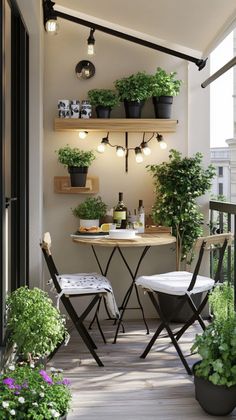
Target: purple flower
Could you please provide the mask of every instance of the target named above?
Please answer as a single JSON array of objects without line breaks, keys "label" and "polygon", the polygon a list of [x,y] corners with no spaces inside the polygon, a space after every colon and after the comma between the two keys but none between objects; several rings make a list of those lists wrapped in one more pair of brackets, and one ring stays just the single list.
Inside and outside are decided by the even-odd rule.
[{"label": "purple flower", "polygon": [[12,378],[9,377],[3,380],[3,384],[8,385],[6,386],[12,387],[14,384],[15,380]]},{"label": "purple flower", "polygon": [[69,379],[65,378],[64,378],[62,382],[63,385],[69,386],[70,384],[70,383]]},{"label": "purple flower", "polygon": [[49,384],[53,384],[53,382],[52,378],[48,375],[46,371],[42,370],[38,373],[43,377],[43,378],[45,382],[47,382]]}]

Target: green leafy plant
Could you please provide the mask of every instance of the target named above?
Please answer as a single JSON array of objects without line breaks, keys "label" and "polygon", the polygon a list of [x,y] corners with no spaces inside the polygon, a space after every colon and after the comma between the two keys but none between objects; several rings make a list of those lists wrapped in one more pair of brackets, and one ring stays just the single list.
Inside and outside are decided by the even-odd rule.
[{"label": "green leafy plant", "polygon": [[105,216],[107,210],[107,206],[102,200],[100,196],[96,197],[91,197],[87,198],[84,202],[80,203],[77,207],[72,210],[75,217],[77,217],[81,219],[85,219],[92,220],[99,219]]},{"label": "green leafy plant", "polygon": [[115,91],[108,89],[94,89],[88,91],[88,97],[90,101],[93,106],[101,106],[105,107],[114,108],[118,103],[119,102],[117,94]]},{"label": "green leafy plant", "polygon": [[151,76],[143,72],[139,72],[115,81],[115,86],[117,90],[120,101],[128,100],[129,101],[141,101],[146,99],[152,96],[151,86],[150,81]]},{"label": "green leafy plant", "polygon": [[158,67],[155,74],[151,77],[150,82],[151,84],[152,96],[175,96],[179,94],[180,89],[182,82],[182,80],[181,80],[176,79],[177,72],[172,72],[168,73],[163,69],[159,67]]},{"label": "green leafy plant", "polygon": [[5,372],[0,378],[0,419],[5,420],[15,419],[20,420],[20,419],[43,420],[56,418],[58,419],[68,412],[70,407],[71,395],[68,379],[63,379],[62,373],[52,368],[51,375],[39,368],[33,368],[27,365],[17,366],[12,365],[10,369]]},{"label": "green leafy plant", "polygon": [[212,308],[213,316],[213,321],[201,335],[197,335],[191,350],[198,352],[202,359],[200,363],[195,366],[195,375],[203,378],[211,382],[216,385],[224,385],[228,387],[236,385],[236,317],[234,309],[234,291],[232,286],[227,283],[223,283],[212,291],[210,297],[210,304]]},{"label": "green leafy plant", "polygon": [[56,348],[57,344],[63,341],[68,334],[65,327],[65,319],[53,305],[52,301],[49,297],[47,293],[37,288],[30,289],[27,287],[21,287],[14,291],[7,299],[7,334],[10,343],[17,345],[17,354],[21,356],[25,360],[31,362],[34,358],[47,356]]},{"label": "green leafy plant", "polygon": [[81,150],[78,148],[72,148],[68,145],[62,148],[61,148],[57,151],[58,155],[58,161],[67,167],[89,167],[95,158],[95,155],[93,151],[85,151]]},{"label": "green leafy plant", "polygon": [[177,237],[178,265],[180,265],[180,261],[186,260],[188,254],[192,248],[194,242],[202,233],[203,216],[196,203],[196,198],[202,196],[211,186],[211,181],[215,173],[214,167],[210,164],[206,170],[202,166],[202,153],[197,153],[192,157],[186,157],[182,158],[181,153],[172,149],[169,156],[169,162],[164,162],[159,165],[148,165],[147,168],[152,174],[154,180],[156,196],[152,212],[153,220],[157,223],[172,227],[173,235]]}]

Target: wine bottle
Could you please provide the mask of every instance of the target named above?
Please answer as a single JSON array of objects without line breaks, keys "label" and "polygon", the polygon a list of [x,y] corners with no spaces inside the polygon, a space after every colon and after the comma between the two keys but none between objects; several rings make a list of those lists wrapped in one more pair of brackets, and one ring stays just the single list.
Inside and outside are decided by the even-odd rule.
[{"label": "wine bottle", "polygon": [[126,229],[127,223],[127,209],[123,201],[123,193],[121,192],[119,192],[119,200],[117,204],[113,210],[113,221],[116,225],[116,228],[119,229]]},{"label": "wine bottle", "polygon": [[139,200],[138,213],[138,232],[140,233],[144,233],[145,227],[145,213],[143,205],[143,200]]}]

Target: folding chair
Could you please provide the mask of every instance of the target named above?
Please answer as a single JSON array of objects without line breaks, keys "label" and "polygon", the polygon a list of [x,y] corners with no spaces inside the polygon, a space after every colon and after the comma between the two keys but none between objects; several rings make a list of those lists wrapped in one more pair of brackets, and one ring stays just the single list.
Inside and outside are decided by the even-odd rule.
[{"label": "folding chair", "polygon": [[[42,241],[40,245],[53,283],[58,295],[58,306],[60,298],[68,314],[84,343],[99,366],[103,366],[103,364],[95,351],[97,348],[94,342],[83,323],[86,317],[91,311],[95,305],[100,303],[103,296],[105,299],[109,313],[114,318],[119,318],[119,312],[115,300],[111,284],[107,278],[99,274],[95,273],[59,274],[51,254],[51,237],[49,233],[45,233]],[[72,304],[70,299],[73,297],[80,297],[83,296],[94,296],[82,314],[78,315]],[[96,320],[101,334],[105,343],[105,339],[96,313]]]},{"label": "folding chair", "polygon": [[[159,316],[161,322],[155,333],[148,344],[146,348],[140,357],[145,358],[162,331],[165,328],[188,374],[192,373],[179,345],[178,341],[185,331],[197,320],[204,331],[205,325],[201,313],[207,302],[210,290],[219,282],[224,254],[227,246],[231,244],[232,240],[232,233],[221,234],[198,238],[195,244],[195,250],[199,252],[197,262],[193,273],[185,271],[177,271],[148,276],[142,276],[136,279],[136,284],[144,288],[147,292]],[[214,279],[199,275],[199,271],[205,250],[214,250],[219,246],[219,251],[218,262],[216,272]],[[176,316],[186,303],[191,307],[191,313],[190,317],[176,334],[171,330],[170,320]],[[177,302],[168,315],[164,315],[164,309],[162,305],[162,299],[163,295],[176,296]],[[204,292],[207,294],[197,308],[193,299],[194,295]]]}]

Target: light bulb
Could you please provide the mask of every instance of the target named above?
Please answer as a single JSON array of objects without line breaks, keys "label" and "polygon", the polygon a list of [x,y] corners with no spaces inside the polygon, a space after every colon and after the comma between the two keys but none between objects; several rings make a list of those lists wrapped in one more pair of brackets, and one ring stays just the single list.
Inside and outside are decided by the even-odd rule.
[{"label": "light bulb", "polygon": [[167,143],[165,141],[161,141],[160,143],[159,141],[159,145],[162,150],[165,150],[167,147]]},{"label": "light bulb", "polygon": [[151,153],[151,149],[147,146],[146,146],[142,148],[142,150],[145,156],[149,156]]},{"label": "light bulb", "polygon": [[137,163],[142,163],[143,161],[142,151],[140,147],[136,147],[135,150],[135,158]]},{"label": "light bulb", "polygon": [[80,131],[79,134],[79,138],[84,139],[87,137],[88,132],[86,131]]},{"label": "light bulb", "polygon": [[100,143],[97,148],[97,150],[100,154],[101,153],[105,152],[106,145],[104,143]]},{"label": "light bulb", "polygon": [[47,21],[45,25],[45,28],[47,33],[50,34],[56,35],[58,33],[59,25],[56,19],[51,19],[47,20]]},{"label": "light bulb", "polygon": [[117,156],[120,157],[124,157],[125,153],[125,149],[123,147],[119,146],[117,146],[116,151]]},{"label": "light bulb", "polygon": [[87,54],[90,55],[94,55],[95,53],[95,51],[94,44],[88,44],[87,50]]}]

